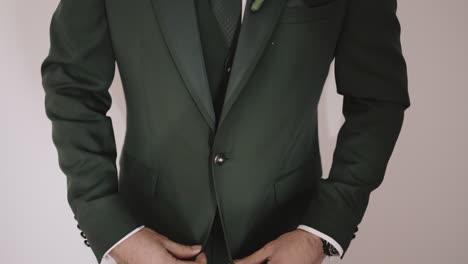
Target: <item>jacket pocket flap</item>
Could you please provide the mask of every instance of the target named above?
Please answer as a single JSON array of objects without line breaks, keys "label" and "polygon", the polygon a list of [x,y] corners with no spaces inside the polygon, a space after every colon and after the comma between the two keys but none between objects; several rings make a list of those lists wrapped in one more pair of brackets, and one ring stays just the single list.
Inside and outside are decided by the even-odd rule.
[{"label": "jacket pocket flap", "polygon": [[332,0],[328,2],[318,6],[307,6],[285,7],[283,13],[280,20],[280,23],[304,23],[310,21],[315,21],[325,19],[331,16],[339,10],[337,5],[343,0]]},{"label": "jacket pocket flap", "polygon": [[155,188],[158,180],[158,173],[152,168],[140,161],[126,153],[122,152],[120,161],[119,184],[119,191],[132,194],[138,196],[149,197],[153,196],[155,192]]},{"label": "jacket pocket flap", "polygon": [[302,196],[307,192],[312,191],[318,178],[310,171],[306,169],[306,163],[293,169],[279,177],[279,178],[274,184],[275,196],[276,202],[280,205],[292,200],[300,196]]}]

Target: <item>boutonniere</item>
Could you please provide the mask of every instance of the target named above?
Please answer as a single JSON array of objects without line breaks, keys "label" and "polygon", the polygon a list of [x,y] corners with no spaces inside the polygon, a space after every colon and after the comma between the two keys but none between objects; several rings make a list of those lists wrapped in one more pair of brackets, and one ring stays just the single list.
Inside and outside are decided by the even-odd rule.
[{"label": "boutonniere", "polygon": [[256,12],[260,10],[265,0],[254,0],[253,3],[252,3],[250,8],[252,12]]}]

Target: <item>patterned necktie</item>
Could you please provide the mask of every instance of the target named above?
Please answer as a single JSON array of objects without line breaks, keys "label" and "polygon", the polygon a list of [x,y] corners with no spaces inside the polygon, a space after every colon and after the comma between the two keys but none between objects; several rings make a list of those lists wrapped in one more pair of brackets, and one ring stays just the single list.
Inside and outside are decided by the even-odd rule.
[{"label": "patterned necktie", "polygon": [[239,20],[240,22],[241,10],[241,4],[242,6],[241,0],[211,0],[211,5],[215,16],[223,33],[225,39],[228,45],[232,42]]}]

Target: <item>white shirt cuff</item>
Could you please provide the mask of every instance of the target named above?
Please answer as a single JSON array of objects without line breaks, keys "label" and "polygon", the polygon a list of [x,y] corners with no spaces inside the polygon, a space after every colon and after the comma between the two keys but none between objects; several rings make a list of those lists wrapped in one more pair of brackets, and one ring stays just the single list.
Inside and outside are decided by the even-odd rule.
[{"label": "white shirt cuff", "polygon": [[343,249],[334,239],[327,235],[315,229],[305,225],[299,225],[297,228],[308,232],[316,235],[325,240],[335,247],[339,253],[340,256],[344,255],[343,254]]},{"label": "white shirt cuff", "polygon": [[121,239],[105,252],[101,260],[100,264],[117,264],[117,263],[114,258],[110,255],[109,256],[109,252],[113,249],[119,244],[123,242],[124,240],[128,238],[135,233],[144,227],[144,225],[142,225],[135,229],[131,232]]}]

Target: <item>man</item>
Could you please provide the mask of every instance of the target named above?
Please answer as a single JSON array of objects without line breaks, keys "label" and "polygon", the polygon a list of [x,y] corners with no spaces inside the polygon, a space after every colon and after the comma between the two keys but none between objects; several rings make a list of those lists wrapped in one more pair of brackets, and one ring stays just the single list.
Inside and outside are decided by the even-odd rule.
[{"label": "man", "polygon": [[[404,112],[410,105],[407,87],[407,73],[400,42],[400,26],[396,14],[396,0],[201,0],[194,1],[179,0],[61,0],[53,16],[50,29],[51,48],[41,67],[47,115],[52,122],[54,143],[58,150],[60,167],[67,176],[68,200],[87,244],[101,263],[156,264],[163,263],[318,264],[327,256],[343,257],[357,231],[368,204],[370,193],[380,185],[403,122]],[[344,96],[343,111],[346,120],[339,132],[329,178],[323,179],[317,129],[317,104],[333,58],[338,92]],[[115,165],[116,151],[111,120],[106,114],[112,103],[108,90],[114,76],[115,61],[119,67],[127,105],[127,127],[118,174]]]}]

